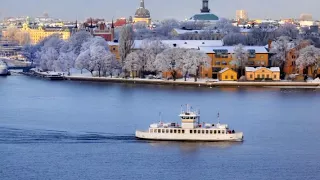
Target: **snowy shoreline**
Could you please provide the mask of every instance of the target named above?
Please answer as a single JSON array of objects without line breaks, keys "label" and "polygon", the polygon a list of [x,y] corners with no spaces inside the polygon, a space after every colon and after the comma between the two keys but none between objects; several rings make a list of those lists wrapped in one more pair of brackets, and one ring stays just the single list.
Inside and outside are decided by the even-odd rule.
[{"label": "snowy shoreline", "polygon": [[198,82],[194,82],[194,79],[190,79],[186,81],[183,79],[178,79],[175,81],[171,80],[153,79],[142,79],[138,78],[132,79],[117,78],[99,77],[94,77],[74,76],[65,76],[65,80],[75,81],[79,81],[102,82],[119,83],[138,84],[145,84],[168,85],[190,86],[201,87],[262,87],[297,88],[320,88],[320,82],[234,82],[222,81],[218,82],[214,81],[209,81],[205,79],[199,79]]}]

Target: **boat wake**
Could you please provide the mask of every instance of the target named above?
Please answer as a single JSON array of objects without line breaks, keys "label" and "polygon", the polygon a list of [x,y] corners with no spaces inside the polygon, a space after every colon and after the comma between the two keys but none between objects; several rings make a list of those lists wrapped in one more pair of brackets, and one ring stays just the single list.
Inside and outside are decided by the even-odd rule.
[{"label": "boat wake", "polygon": [[136,138],[132,135],[129,134],[127,135],[110,134],[104,133],[89,132],[81,133],[72,133],[65,131],[41,130],[32,130],[20,129],[14,128],[0,127],[0,144],[6,144],[29,143],[113,143],[120,142],[118,143],[124,142],[128,143],[133,142],[137,142]]}]

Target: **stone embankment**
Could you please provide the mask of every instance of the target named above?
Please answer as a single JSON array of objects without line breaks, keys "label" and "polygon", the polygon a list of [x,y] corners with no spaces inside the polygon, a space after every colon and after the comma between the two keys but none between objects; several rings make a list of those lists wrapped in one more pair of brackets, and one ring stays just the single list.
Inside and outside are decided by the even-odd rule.
[{"label": "stone embankment", "polygon": [[275,87],[298,88],[320,88],[320,82],[282,82],[284,81],[276,82],[237,82],[215,81],[209,81],[201,79],[197,82],[191,81],[185,81],[180,79],[175,81],[171,80],[146,79],[131,79],[117,78],[95,77],[72,76],[65,76],[65,80],[78,81],[103,82],[117,83],[140,84],[145,84],[168,85],[188,86],[205,87]]}]

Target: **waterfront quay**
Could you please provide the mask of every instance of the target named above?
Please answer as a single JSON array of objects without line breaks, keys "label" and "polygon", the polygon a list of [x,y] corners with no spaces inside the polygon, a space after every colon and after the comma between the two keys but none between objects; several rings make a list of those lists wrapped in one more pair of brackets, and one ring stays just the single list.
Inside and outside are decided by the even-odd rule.
[{"label": "waterfront quay", "polygon": [[282,81],[276,82],[247,82],[225,81],[218,81],[199,79],[199,81],[198,82],[190,81],[185,81],[181,79],[179,79],[175,81],[171,80],[153,79],[138,79],[140,78],[132,79],[117,78],[97,77],[92,77],[72,76],[65,76],[64,78],[65,80],[76,81],[87,81],[96,82],[117,83],[140,84],[144,84],[167,85],[171,85],[176,86],[174,85],[183,86],[208,87],[264,87],[275,87],[308,88],[320,88],[320,82],[286,82]]}]

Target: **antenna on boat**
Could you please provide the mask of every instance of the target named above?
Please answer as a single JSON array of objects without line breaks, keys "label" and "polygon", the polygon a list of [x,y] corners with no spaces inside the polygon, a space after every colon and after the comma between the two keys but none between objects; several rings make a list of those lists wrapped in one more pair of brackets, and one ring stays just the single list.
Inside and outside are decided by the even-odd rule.
[{"label": "antenna on boat", "polygon": [[220,123],[220,115],[219,111],[217,115],[218,123],[219,125]]},{"label": "antenna on boat", "polygon": [[163,113],[159,112],[159,118],[160,124],[162,121],[162,114]]}]

